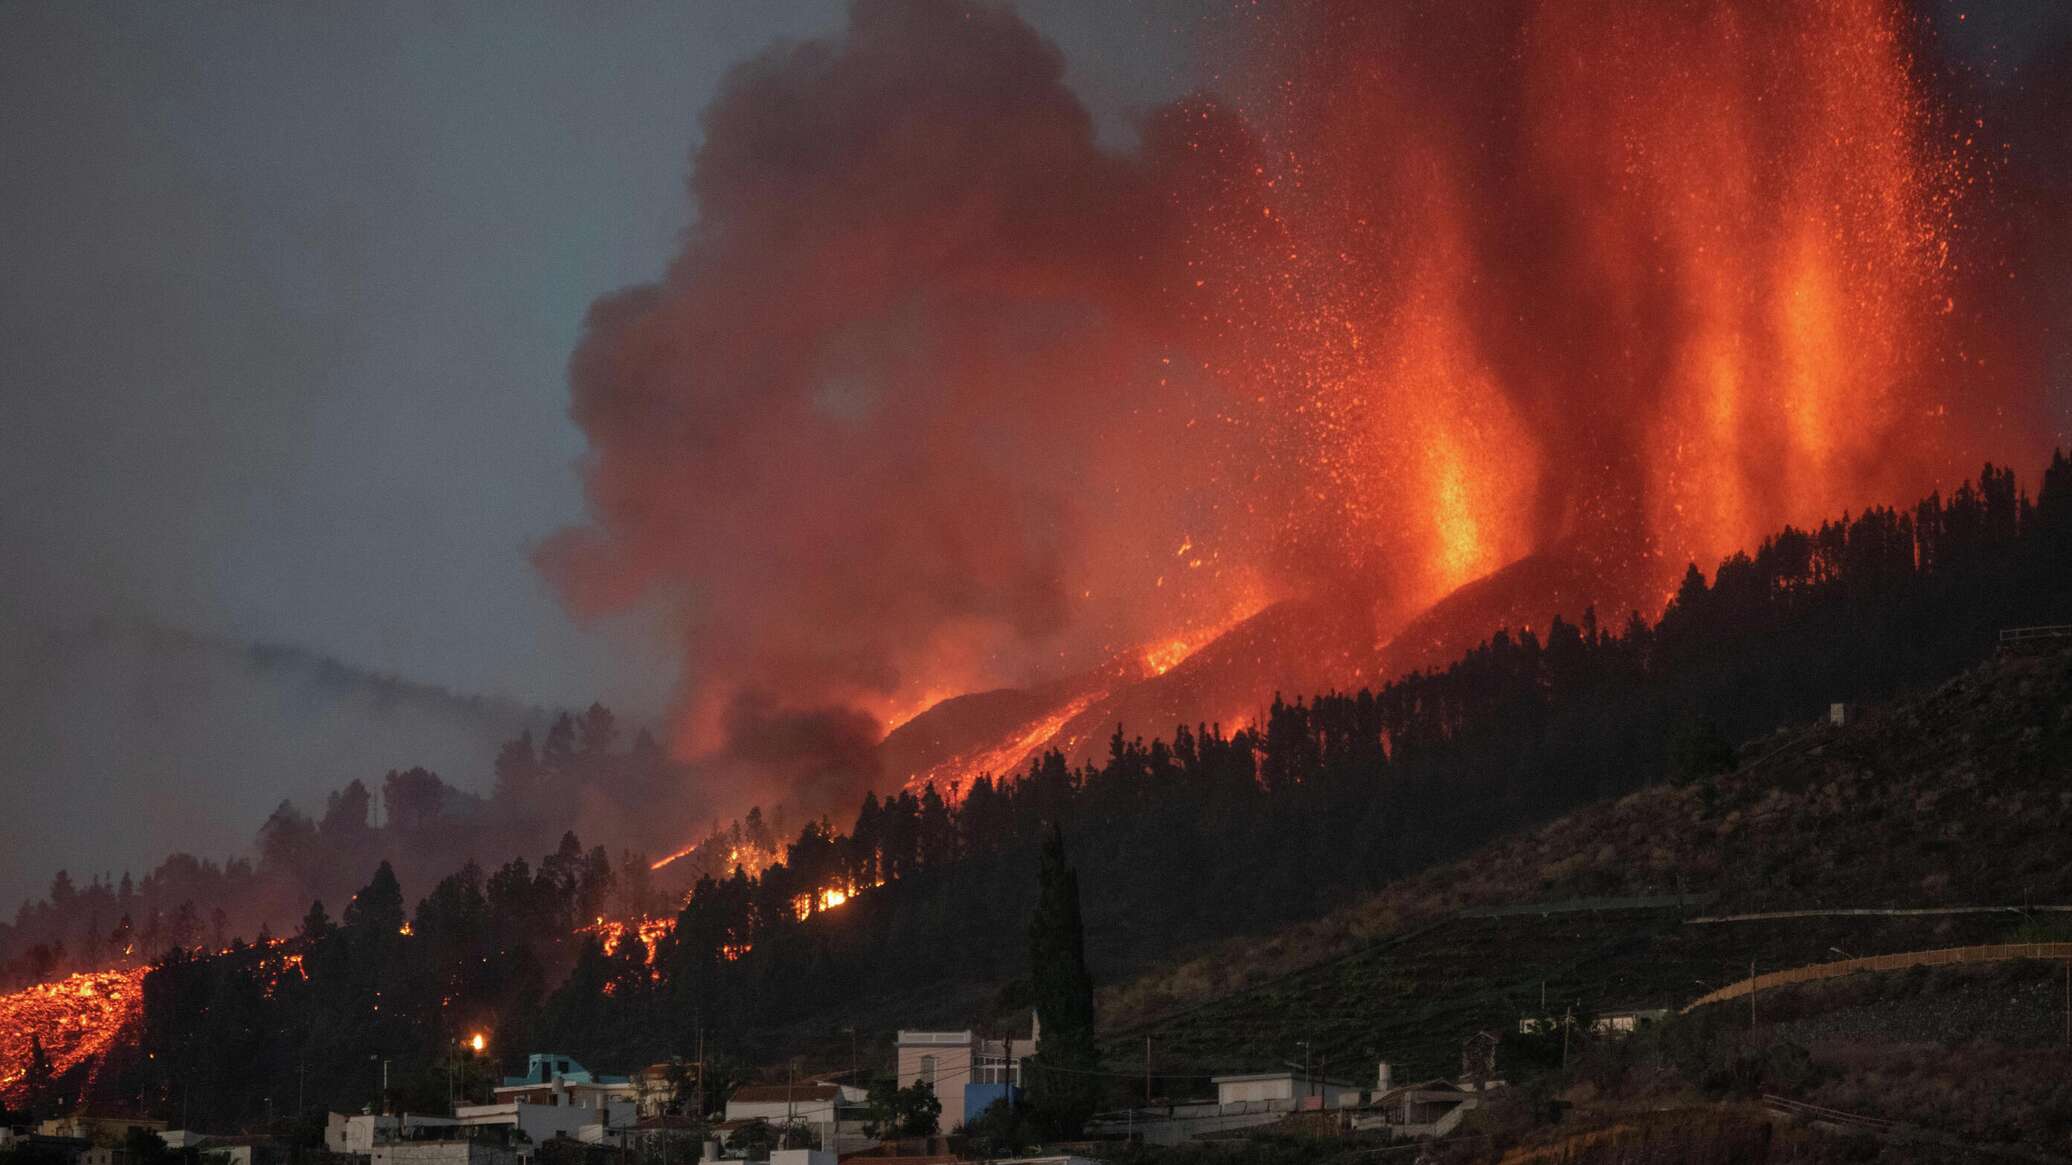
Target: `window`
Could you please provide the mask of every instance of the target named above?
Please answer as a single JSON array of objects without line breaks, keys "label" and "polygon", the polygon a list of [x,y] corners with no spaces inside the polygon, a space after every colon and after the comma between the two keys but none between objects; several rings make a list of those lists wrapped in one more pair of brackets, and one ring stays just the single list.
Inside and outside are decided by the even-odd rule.
[{"label": "window", "polygon": [[932,1086],[936,1083],[937,1065],[937,1058],[932,1055],[925,1055],[920,1058],[919,1065],[919,1080]]}]

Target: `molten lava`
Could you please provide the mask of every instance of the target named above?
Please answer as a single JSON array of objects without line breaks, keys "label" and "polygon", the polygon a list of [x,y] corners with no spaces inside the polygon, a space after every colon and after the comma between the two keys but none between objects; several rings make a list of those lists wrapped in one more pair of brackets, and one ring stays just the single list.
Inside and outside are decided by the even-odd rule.
[{"label": "molten lava", "polygon": [[[855,7],[844,33],[739,70],[709,112],[693,179],[700,219],[664,279],[599,303],[571,367],[592,520],[549,541],[539,561],[575,609],[609,612],[660,599],[690,620],[675,749],[730,760],[726,712],[747,692],[799,711],[850,710],[891,725],[875,772],[847,749],[747,778],[742,800],[832,812],[837,780],[952,784],[1013,769],[1041,748],[1098,749],[1118,722],[1148,735],[1291,693],[1377,682],[1436,646],[1487,635],[1496,591],[1505,617],[1656,608],[1687,561],[1707,566],[1778,527],[1919,496],[1977,466],[2039,454],[2041,386],[2004,379],[1972,358],[1993,315],[1958,300],[1996,260],[1963,227],[1991,196],[1913,55],[1924,33],[1901,0],[1541,1],[1423,5],[1303,0],[1233,17],[1210,95],[1154,111],[1127,154],[1098,140],[1054,50],[1005,8],[891,1]],[[1513,590],[1543,570],[1564,582],[1558,597]]]},{"label": "molten lava", "polygon": [[149,968],[84,972],[0,996],[0,1097],[19,1102],[32,1061],[32,1039],[40,1039],[55,1078],[87,1062],[95,1062],[142,1013],[142,981]]}]

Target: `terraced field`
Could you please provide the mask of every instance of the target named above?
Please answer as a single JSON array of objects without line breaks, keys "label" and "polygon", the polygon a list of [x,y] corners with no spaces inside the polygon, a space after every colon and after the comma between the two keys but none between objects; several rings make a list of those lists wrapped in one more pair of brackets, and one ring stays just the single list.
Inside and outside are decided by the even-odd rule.
[{"label": "terraced field", "polygon": [[1450,918],[1425,928],[1379,940],[1338,958],[1109,1036],[1110,1063],[1140,1065],[1146,1036],[1152,1040],[1154,1072],[1160,1075],[1264,1070],[1303,1060],[1306,1040],[1316,1061],[1357,1082],[1371,1078],[1376,1060],[1389,1060],[1399,1080],[1458,1073],[1462,1039],[1484,1029],[1506,1038],[1498,1059],[1559,1057],[1559,1041],[1518,1036],[1519,1018],[1571,1006],[1583,1015],[1618,1006],[1675,1007],[1747,973],[1750,959],[1769,969],[1833,958],[1836,950],[1863,955],[1996,938],[2011,924],[2005,916],[1802,919],[1688,926],[1674,908]]}]

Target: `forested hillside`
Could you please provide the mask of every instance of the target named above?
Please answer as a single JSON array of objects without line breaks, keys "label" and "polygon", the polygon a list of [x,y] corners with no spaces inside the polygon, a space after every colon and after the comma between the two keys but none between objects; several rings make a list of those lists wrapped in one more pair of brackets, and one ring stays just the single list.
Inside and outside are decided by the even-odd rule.
[{"label": "forested hillside", "polygon": [[[1451,666],[1357,693],[1274,699],[1264,724],[1236,732],[1189,726],[1149,742],[1118,728],[1103,764],[1072,769],[1055,753],[1004,779],[868,798],[846,830],[809,822],[772,862],[701,880],[672,924],[622,936],[596,917],[621,916],[645,869],[567,840],[545,863],[465,868],[429,886],[400,887],[386,867],[343,910],[339,926],[315,909],[291,943],[304,957],[296,974],[276,976],[251,954],[171,958],[150,979],[140,1043],[117,1069],[54,1083],[47,1104],[85,1088],[162,1109],[175,1103],[217,1126],[248,1121],[306,1065],[308,1110],[368,1100],[367,1058],[391,1058],[400,1087],[440,1091],[455,1037],[491,1025],[503,1054],[552,1045],[606,1071],[691,1052],[702,1035],[710,1057],[747,1066],[799,1051],[846,1063],[849,1026],[869,1039],[899,1025],[980,1022],[1023,1001],[1024,927],[1034,891],[1035,844],[1047,822],[1061,822],[1086,895],[1087,947],[1097,981],[1110,984],[1237,935],[1264,935],[1589,801],[1674,783],[1679,797],[1701,797],[1738,742],[1849,702],[1935,682],[1988,653],[2000,626],[2063,621],[2072,599],[2072,464],[2058,456],[2031,502],[2009,471],[1988,467],[1978,483],[1904,511],[1881,509],[1775,537],[1706,577],[1693,567],[1660,619],[1555,618],[1542,630],[1504,630]],[[1547,859],[1582,863],[1529,878],[1549,893],[1658,885],[1709,873],[1702,853],[1658,855],[1611,838]],[[1771,876],[1792,875],[1796,858],[1780,848]],[[1949,893],[1970,889],[1953,866]]]}]

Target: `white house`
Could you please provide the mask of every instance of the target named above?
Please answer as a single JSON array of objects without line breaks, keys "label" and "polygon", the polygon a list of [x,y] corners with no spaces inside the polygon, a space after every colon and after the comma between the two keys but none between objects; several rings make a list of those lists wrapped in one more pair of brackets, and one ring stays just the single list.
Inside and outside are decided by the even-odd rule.
[{"label": "white house", "polygon": [[468,1128],[507,1128],[519,1133],[535,1145],[560,1137],[593,1144],[603,1142],[608,1132],[632,1125],[636,1118],[634,1105],[630,1100],[597,1106],[570,1104],[540,1103],[518,1100],[505,1103],[460,1106],[455,1110],[459,1123]]},{"label": "white house", "polygon": [[1337,1109],[1359,1104],[1362,1091],[1355,1085],[1294,1070],[1213,1077],[1219,1106],[1228,1109],[1286,1112],[1308,1109]]},{"label": "white house", "polygon": [[494,1090],[494,1103],[456,1107],[457,1123],[469,1128],[508,1127],[536,1145],[558,1137],[600,1144],[611,1131],[631,1126],[637,1119],[639,1089],[629,1078],[597,1075],[563,1054],[537,1053],[529,1056],[525,1074],[505,1078]]},{"label": "white house", "polygon": [[1305,1073],[1298,1070],[1217,1076],[1212,1079],[1217,1091],[1216,1099],[1143,1106],[1100,1116],[1093,1123],[1093,1131],[1103,1135],[1125,1135],[1153,1144],[1172,1145],[1218,1134],[1275,1123],[1294,1112],[1356,1108],[1363,1099],[1363,1090],[1346,1082]]},{"label": "white house", "polygon": [[521,1102],[539,1105],[572,1105],[598,1109],[617,1102],[636,1107],[640,1097],[640,1087],[629,1077],[594,1074],[567,1056],[556,1054],[534,1054],[528,1057],[527,1070],[523,1075],[505,1078],[493,1090],[497,1104]]},{"label": "white house", "polygon": [[826,1147],[863,1148],[870,1142],[858,1135],[846,1137],[842,1134],[858,1132],[854,1129],[845,1129],[842,1109],[863,1104],[868,1097],[864,1089],[844,1083],[800,1082],[791,1084],[747,1085],[734,1089],[725,1106],[726,1122],[762,1120],[772,1125],[800,1124],[812,1132],[817,1144]]},{"label": "white house", "polygon": [[463,1139],[412,1141],[377,1144],[369,1165],[516,1165],[520,1157],[512,1150],[501,1146]]},{"label": "white house", "polygon": [[369,1156],[377,1143],[400,1140],[415,1129],[452,1127],[462,1123],[452,1118],[407,1114],[344,1114],[333,1112],[328,1114],[325,1138],[326,1149],[335,1153]]}]

